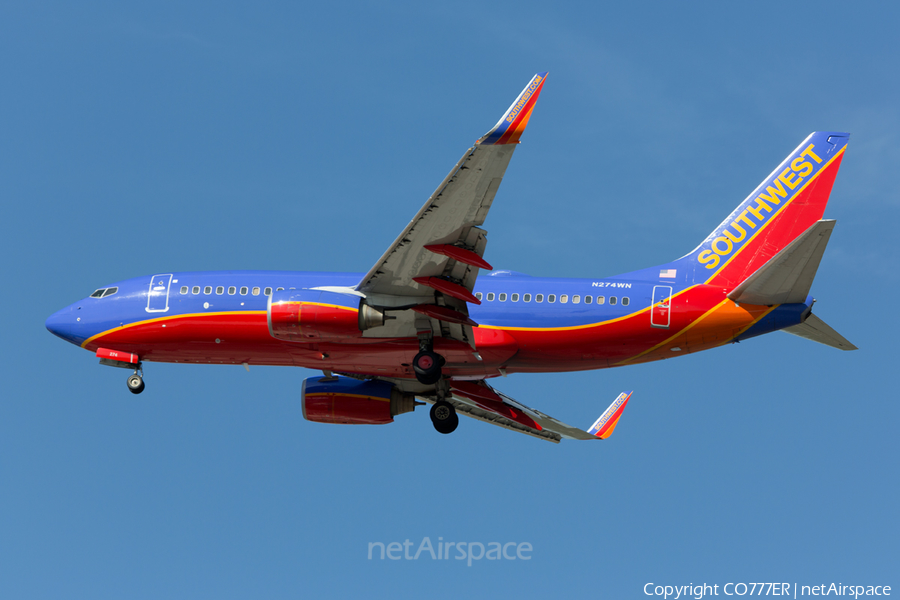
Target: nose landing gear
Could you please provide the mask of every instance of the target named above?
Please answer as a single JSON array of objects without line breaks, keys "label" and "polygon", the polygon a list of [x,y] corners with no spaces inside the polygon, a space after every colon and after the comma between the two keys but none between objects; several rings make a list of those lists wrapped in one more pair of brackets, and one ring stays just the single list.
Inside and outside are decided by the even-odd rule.
[{"label": "nose landing gear", "polygon": [[134,394],[140,394],[144,390],[145,386],[142,377],[142,370],[139,364],[134,373],[127,378],[127,386],[130,392]]}]

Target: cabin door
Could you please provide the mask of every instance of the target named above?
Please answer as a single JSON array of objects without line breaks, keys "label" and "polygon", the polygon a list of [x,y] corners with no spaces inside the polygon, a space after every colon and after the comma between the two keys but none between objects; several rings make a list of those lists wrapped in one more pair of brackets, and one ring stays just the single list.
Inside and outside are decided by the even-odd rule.
[{"label": "cabin door", "polygon": [[173,274],[159,274],[153,276],[149,285],[148,300],[146,311],[151,313],[168,311],[168,304],[169,290]]},{"label": "cabin door", "polygon": [[659,285],[653,287],[653,293],[651,315],[651,327],[664,328],[668,329],[670,325],[672,287],[668,286]]}]

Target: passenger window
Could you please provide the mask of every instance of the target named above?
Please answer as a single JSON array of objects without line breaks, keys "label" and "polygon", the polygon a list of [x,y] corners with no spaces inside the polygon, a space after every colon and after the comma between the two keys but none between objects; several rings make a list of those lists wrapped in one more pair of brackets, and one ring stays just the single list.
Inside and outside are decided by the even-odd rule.
[{"label": "passenger window", "polygon": [[228,289],[228,294],[230,295],[234,295],[236,292],[236,287],[234,286],[230,286]]},{"label": "passenger window", "polygon": [[536,294],[535,299],[536,302],[539,303],[543,302],[543,294]]},{"label": "passenger window", "polygon": [[248,291],[248,287],[244,286],[243,285],[240,289],[240,295],[247,295]]},{"label": "passenger window", "polygon": [[272,292],[272,288],[270,287],[266,287],[264,290],[264,295],[267,296],[271,296]]},{"label": "passenger window", "polygon": [[180,293],[183,294],[187,294],[189,289],[188,286],[182,286],[180,290]]},{"label": "passenger window", "polygon": [[200,292],[200,287],[198,286],[193,286],[192,289],[192,294],[199,294]]},{"label": "passenger window", "polygon": [[556,301],[556,297],[554,294],[550,294],[549,296],[548,294],[548,301],[549,303],[553,303]]},{"label": "passenger window", "polygon": [[204,294],[208,295],[212,293],[212,287],[210,286],[205,286],[204,289]]},{"label": "passenger window", "polygon": [[283,287],[279,287],[275,290],[278,291],[283,291],[284,289]]},{"label": "passenger window", "polygon": [[482,300],[483,296],[481,292],[477,292],[474,295],[478,300]]},{"label": "passenger window", "polygon": [[626,305],[625,306],[629,305],[630,301],[630,298],[628,297],[623,297],[622,300],[622,305]]},{"label": "passenger window", "polygon": [[603,296],[598,296],[597,299],[597,304],[602,305],[605,303],[605,297]]},{"label": "passenger window", "polygon": [[105,290],[106,289],[99,289],[92,293],[90,297],[95,298],[100,298]]},{"label": "passenger window", "polygon": [[102,297],[106,297],[114,294],[117,293],[118,289],[117,287],[112,287],[110,288],[109,288],[104,292]]},{"label": "passenger window", "polygon": [[224,292],[224,286],[217,286],[216,289],[216,294],[218,295],[222,295]]},{"label": "passenger window", "polygon": [[614,296],[613,296],[609,298],[609,304],[611,305],[615,305],[617,302],[617,298]]},{"label": "passenger window", "polygon": [[568,301],[568,295],[564,294],[560,296],[560,302],[563,303],[567,303]]},{"label": "passenger window", "polygon": [[507,298],[507,294],[505,293],[500,293],[499,296],[499,301],[504,302],[505,302]]},{"label": "passenger window", "polygon": [[572,300],[573,304],[579,304],[580,302],[580,295],[573,295]]},{"label": "passenger window", "polygon": [[492,292],[487,294],[487,300],[489,301],[493,301],[495,297],[495,294]]},{"label": "passenger window", "polygon": [[524,302],[530,302],[531,300],[531,294],[524,294],[523,299]]},{"label": "passenger window", "polygon": [[517,293],[513,293],[511,296],[511,301],[514,302],[518,302],[519,298],[519,294]]},{"label": "passenger window", "polygon": [[584,300],[586,304],[588,304],[592,303],[593,297],[591,296],[585,296]]},{"label": "passenger window", "polygon": [[258,287],[253,287],[252,290],[252,295],[256,296],[259,295],[260,291],[260,288]]}]

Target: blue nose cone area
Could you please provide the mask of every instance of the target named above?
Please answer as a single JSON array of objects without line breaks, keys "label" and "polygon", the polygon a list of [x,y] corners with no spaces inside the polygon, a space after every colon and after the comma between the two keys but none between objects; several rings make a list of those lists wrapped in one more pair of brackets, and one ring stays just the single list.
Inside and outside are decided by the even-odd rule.
[{"label": "blue nose cone area", "polygon": [[55,313],[48,318],[45,323],[46,328],[52,333],[57,336],[76,345],[80,345],[85,338],[79,334],[81,329],[77,314],[79,311],[74,305],[63,309]]}]

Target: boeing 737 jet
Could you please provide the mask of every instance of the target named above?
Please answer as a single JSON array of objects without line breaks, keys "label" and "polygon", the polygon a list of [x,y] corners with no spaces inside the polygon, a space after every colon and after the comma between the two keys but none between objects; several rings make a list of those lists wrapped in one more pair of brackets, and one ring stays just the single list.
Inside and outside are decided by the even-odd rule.
[{"label": "boeing 737 jet", "polygon": [[310,421],[343,424],[384,424],[424,403],[432,404],[430,415],[437,432],[449,433],[457,429],[460,414],[553,442],[565,439],[604,439],[612,433],[632,392],[623,392],[587,431],[567,425],[496,390],[487,381],[507,374],[592,370],[673,358],[781,330],[844,350],[856,348],[814,314],[810,288],[836,221],[821,220],[848,141],[848,133],[813,132],[717,227],[690,253],[672,262],[616,276],[582,279],[542,278],[493,268],[484,258],[488,235],[482,227],[547,76],[542,73],[535,75],[497,124],[468,150],[380,258],[364,273],[269,271],[165,272],[106,285],[50,317],[45,326],[56,335],[97,355],[101,364],[133,370],[126,383],[134,394],[144,390],[142,364],[149,362],[299,366],[324,372],[304,381],[300,395],[304,417]]}]

